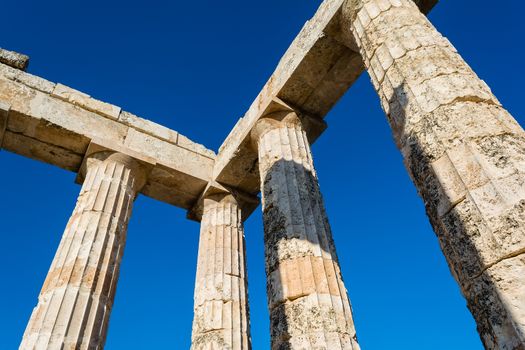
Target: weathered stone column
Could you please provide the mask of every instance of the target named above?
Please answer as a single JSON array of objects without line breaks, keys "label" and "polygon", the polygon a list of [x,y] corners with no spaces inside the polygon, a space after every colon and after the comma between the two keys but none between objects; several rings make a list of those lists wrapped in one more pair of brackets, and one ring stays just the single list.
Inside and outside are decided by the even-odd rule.
[{"label": "weathered stone column", "polygon": [[330,227],[326,215],[314,168],[308,140],[297,115],[293,112],[278,112],[260,120],[252,132],[253,140],[257,143],[263,200],[263,211],[268,300],[271,322],[271,349],[358,349],[350,304],[341,275]]},{"label": "weathered stone column", "polygon": [[75,208],[66,228],[54,259],[40,294],[38,303],[31,316],[19,349],[102,349],[105,340],[110,312],[112,308],[122,255],[126,238],[126,232],[134,198],[145,181],[145,172],[141,165],[132,158],[121,153],[99,152],[89,157],[86,162],[87,173]]},{"label": "weathered stone column", "polygon": [[215,194],[204,199],[199,246],[194,303],[194,314],[191,350],[212,350],[216,349],[243,350],[251,349],[245,258],[245,246],[241,210],[237,201],[232,194]]},{"label": "weathered stone column", "polygon": [[405,158],[406,166],[423,199],[430,219],[453,274],[457,280],[478,325],[478,330],[487,349],[525,349],[525,133],[509,113],[503,108],[485,83],[479,79],[447,40],[441,36],[411,0],[349,0],[343,7],[343,30],[349,39],[349,46],[357,44],[393,130],[394,137]]}]

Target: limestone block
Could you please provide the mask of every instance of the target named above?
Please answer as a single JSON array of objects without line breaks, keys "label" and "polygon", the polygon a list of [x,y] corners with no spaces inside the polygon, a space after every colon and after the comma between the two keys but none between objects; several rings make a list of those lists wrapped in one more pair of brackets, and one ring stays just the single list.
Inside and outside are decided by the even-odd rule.
[{"label": "limestone block", "polygon": [[26,70],[29,63],[29,57],[25,55],[12,51],[0,48],[0,63],[2,63],[21,70]]},{"label": "limestone block", "polygon": [[345,317],[345,311],[342,304],[328,295],[318,295],[312,294],[278,305],[271,314],[270,326],[272,341],[271,349],[280,349],[284,348],[295,349],[360,349],[352,334],[347,332],[351,319]]},{"label": "limestone block", "polygon": [[83,154],[79,154],[61,147],[39,141],[39,140],[16,133],[5,131],[2,147],[4,149],[32,159],[40,161],[63,168],[70,171],[77,171],[79,168],[83,158]]},{"label": "limestone block", "polygon": [[[127,126],[102,117],[97,114],[53,98],[48,95],[18,83],[7,80],[0,79],[0,98],[11,103],[13,114],[7,129],[22,133],[27,136],[67,148],[71,148],[80,153],[84,151],[91,138],[106,139],[116,141],[123,141],[127,133]],[[49,125],[57,126],[53,131]]]},{"label": "limestone block", "polygon": [[51,93],[56,85],[42,78],[22,71],[8,66],[6,65],[0,64],[0,74],[6,78],[23,84],[27,86],[46,93]]},{"label": "limestone block", "polygon": [[5,132],[6,131],[10,106],[9,104],[5,102],[0,100],[0,150],[1,150]]},{"label": "limestone block", "polygon": [[251,348],[246,275],[245,250],[244,236],[241,210],[236,198],[227,193],[209,195],[204,200],[204,208],[201,223],[194,302],[194,316],[192,332],[192,350],[219,349],[227,349],[238,350]]},{"label": "limestone block", "polygon": [[285,260],[281,261],[277,269],[271,272],[269,277],[268,290],[271,308],[289,300],[294,300],[300,297],[317,293],[325,295],[330,295],[339,298],[347,292],[342,284],[341,272],[338,264],[331,259],[323,259],[322,257],[308,256],[298,258]]},{"label": "limestone block", "polygon": [[51,92],[51,96],[67,101],[71,103],[79,106],[91,111],[98,113],[111,119],[117,120],[120,114],[121,108],[92,98],[87,94],[83,93],[79,91],[66,86],[59,83],[55,87],[52,93]]},{"label": "limestone block", "polygon": [[151,172],[151,180],[143,188],[143,194],[164,202],[187,209],[191,209],[210,180],[214,161],[211,151],[195,148],[191,151],[176,144],[178,133],[154,123],[125,112],[120,113],[120,120],[111,119],[62,99],[52,97],[44,91],[49,90],[49,83],[0,63],[0,101],[4,101],[11,106],[3,144],[3,149],[73,171],[78,171],[85,153],[92,140],[109,142],[120,147],[130,146],[123,152],[130,153],[135,152],[143,157],[156,158],[161,160]]},{"label": "limestone block", "polygon": [[466,294],[468,306],[472,313],[483,317],[478,317],[478,330],[487,349],[520,349],[525,342],[525,302],[525,253],[505,259],[487,269],[480,277],[473,281]]},{"label": "limestone block", "polygon": [[[229,272],[227,272],[227,268],[225,266],[224,271],[219,271],[216,273],[211,273],[199,278],[196,283],[199,287],[198,294],[195,295],[195,306],[201,306],[210,300],[222,300],[224,295],[229,295],[228,300],[245,303],[247,302],[245,294],[238,292],[246,285],[246,281],[241,277],[233,275]],[[237,265],[242,260],[238,252],[234,252],[230,251],[230,260],[237,262]],[[216,261],[217,266],[222,266],[227,263],[216,257],[218,261]],[[219,251],[214,254],[220,254],[222,259],[226,259],[226,253]]]},{"label": "limestone block", "polygon": [[202,157],[201,155],[178,146],[138,131],[132,128],[129,128],[124,144],[130,149],[144,154],[151,158],[156,159],[158,163],[168,166],[170,168],[188,173],[195,177],[203,179],[210,179],[214,160],[207,157]]},{"label": "limestone block", "polygon": [[159,124],[153,122],[146,119],[141,118],[131,113],[125,111],[121,111],[118,121],[145,133],[158,138],[165,141],[175,144],[177,143],[178,133]]},{"label": "limestone block", "polygon": [[[25,130],[29,135],[41,139],[60,145],[63,145],[70,138],[75,139],[79,137],[75,135],[81,135],[90,139],[105,139],[113,142],[122,143],[127,133],[128,128],[124,125],[105,118],[101,118],[100,115],[90,112],[70,104],[63,104],[52,98],[40,93],[36,94],[29,104],[30,109],[25,114],[41,119],[40,126],[43,123],[49,123],[60,127],[58,134],[60,134],[60,129],[64,129],[74,134],[68,137],[59,136],[44,124],[41,128],[36,128],[34,130]],[[78,144],[76,140],[71,140],[71,144]],[[84,149],[85,145],[83,145],[79,148]]]},{"label": "limestone block", "polygon": [[143,188],[142,193],[145,195],[155,199],[181,208],[188,209],[192,208],[195,202],[206,186],[208,178],[199,178],[195,177],[189,172],[176,170],[168,166],[157,163],[150,175],[148,183]]},{"label": "limestone block", "polygon": [[215,152],[212,151],[200,144],[198,144],[192,141],[186,137],[180,134],[178,134],[177,144],[181,147],[185,148],[196,153],[201,154],[208,157],[214,160],[216,156]]}]

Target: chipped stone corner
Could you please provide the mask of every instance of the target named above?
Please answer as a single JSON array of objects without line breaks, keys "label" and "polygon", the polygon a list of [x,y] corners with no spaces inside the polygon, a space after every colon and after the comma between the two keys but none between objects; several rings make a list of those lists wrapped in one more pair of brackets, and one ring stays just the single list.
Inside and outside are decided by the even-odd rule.
[{"label": "chipped stone corner", "polygon": [[29,56],[12,51],[0,48],[0,62],[14,68],[24,71],[26,70],[29,64]]}]

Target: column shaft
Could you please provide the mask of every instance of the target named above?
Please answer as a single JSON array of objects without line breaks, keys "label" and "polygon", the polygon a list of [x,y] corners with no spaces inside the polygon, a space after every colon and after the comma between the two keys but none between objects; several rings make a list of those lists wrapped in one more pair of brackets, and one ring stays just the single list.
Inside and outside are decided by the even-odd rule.
[{"label": "column shaft", "polygon": [[425,204],[427,213],[437,235],[451,270],[458,282],[477,323],[482,340],[487,349],[525,349],[525,133],[509,113],[503,108],[487,86],[464,61],[446,38],[442,37],[411,0],[349,0],[343,7],[343,28],[356,42],[391,125],[396,142],[403,154],[406,166]]},{"label": "column shaft", "polygon": [[295,113],[284,113],[288,115],[281,121],[268,118],[262,119],[255,128],[253,137],[258,143],[259,164],[261,180],[261,191],[263,195],[263,211],[268,299],[271,321],[271,349],[358,349],[350,304],[341,275],[331,231],[327,218],[314,167],[307,137]]},{"label": "column shaft", "polygon": [[137,163],[122,154],[103,152],[94,155],[88,160],[87,173],[76,206],[68,223],[40,294],[37,305],[33,311],[19,349],[103,349],[110,313],[113,303],[118,275],[126,237],[126,230],[141,174]]},{"label": "column shaft", "polygon": [[246,350],[251,349],[245,258],[245,248],[243,227],[241,217],[241,209],[232,195],[215,195],[204,200],[204,210],[201,225],[194,303],[194,315],[192,337],[192,350],[217,350],[221,349],[238,350]]}]

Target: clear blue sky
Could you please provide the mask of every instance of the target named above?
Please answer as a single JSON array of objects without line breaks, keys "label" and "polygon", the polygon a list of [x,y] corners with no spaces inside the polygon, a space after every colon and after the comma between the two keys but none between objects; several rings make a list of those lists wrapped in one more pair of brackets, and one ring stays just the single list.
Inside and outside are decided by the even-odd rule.
[{"label": "clear blue sky", "polygon": [[[3,1],[0,46],[28,54],[31,58],[30,72],[73,87],[176,130],[215,150],[246,110],[305,21],[312,16],[321,1],[287,0],[246,1],[99,1],[24,1]],[[312,148],[345,279],[354,308],[358,336],[363,350],[406,349],[482,349],[474,322],[447,267],[420,200],[404,168],[376,96],[365,73],[327,117],[329,128]],[[193,292],[199,225],[186,219],[183,210],[140,196],[134,207],[106,349],[189,349],[191,332]],[[0,349],[16,349],[80,189],[74,182],[75,174],[2,151],[0,155],[2,189],[0,242]],[[466,0],[442,1],[429,17],[441,32],[445,34],[521,124],[525,124],[525,108],[523,102],[524,25],[522,16],[525,6],[521,1]],[[262,222],[259,209],[246,223],[252,337],[254,350],[269,349],[269,324],[266,304]]]}]

